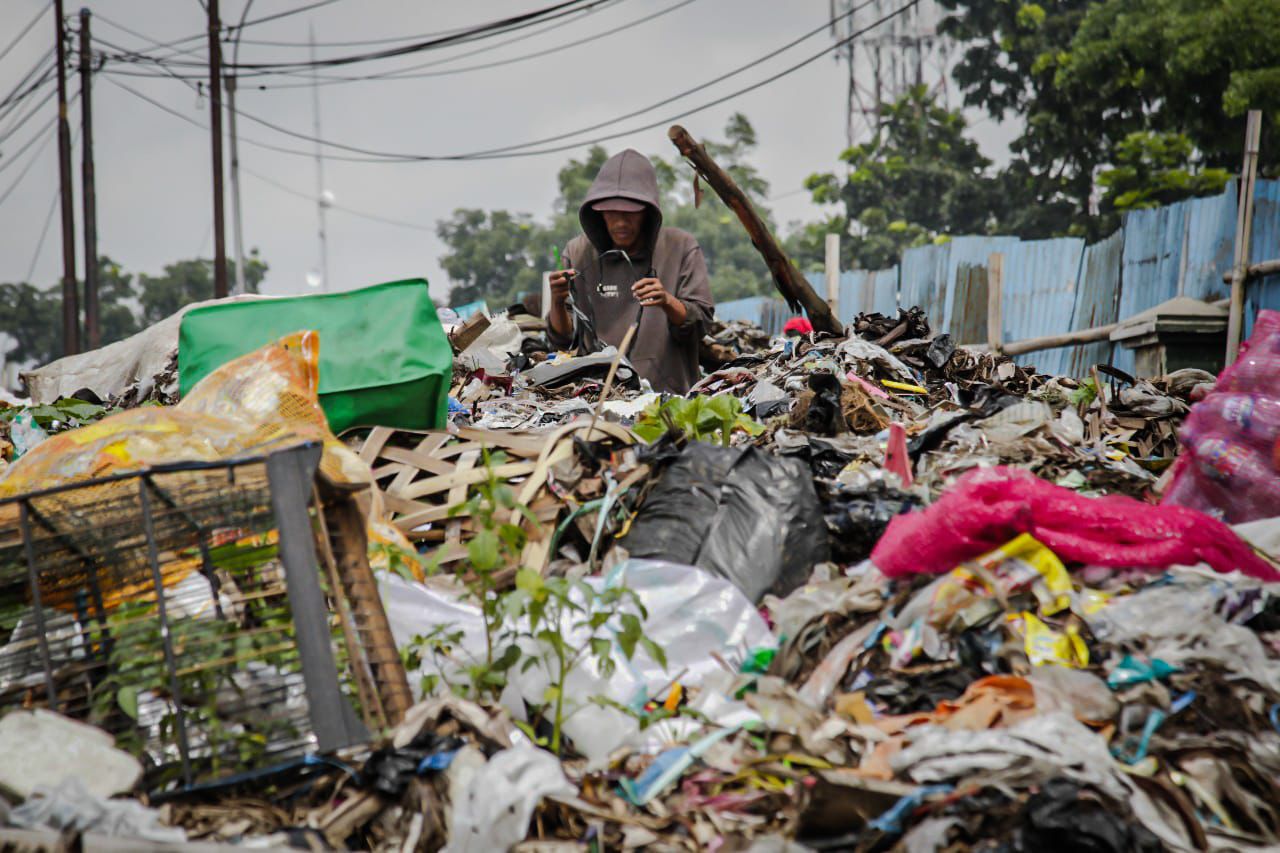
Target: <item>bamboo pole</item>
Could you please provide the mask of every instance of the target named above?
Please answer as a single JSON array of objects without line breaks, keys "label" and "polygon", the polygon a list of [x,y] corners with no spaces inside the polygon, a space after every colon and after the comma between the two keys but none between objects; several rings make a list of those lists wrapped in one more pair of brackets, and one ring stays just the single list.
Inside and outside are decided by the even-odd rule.
[{"label": "bamboo pole", "polygon": [[1245,142],[1238,199],[1238,212],[1231,286],[1225,366],[1233,364],[1238,355],[1243,323],[1244,300],[1252,225],[1258,154],[1260,145],[1261,111],[1251,109],[1248,114]]},{"label": "bamboo pole", "polygon": [[668,133],[670,139],[684,157],[690,162],[698,176],[709,184],[723,201],[740,219],[757,250],[761,253],[779,291],[793,310],[803,307],[815,330],[840,335],[843,329],[828,305],[810,286],[782,249],[746,195],[733,180],[690,135],[683,127],[673,124]]},{"label": "bamboo pole", "polygon": [[1003,332],[1002,306],[1003,264],[1003,254],[998,252],[989,256],[987,269],[988,281],[987,328],[988,347],[994,352],[1001,352]]}]

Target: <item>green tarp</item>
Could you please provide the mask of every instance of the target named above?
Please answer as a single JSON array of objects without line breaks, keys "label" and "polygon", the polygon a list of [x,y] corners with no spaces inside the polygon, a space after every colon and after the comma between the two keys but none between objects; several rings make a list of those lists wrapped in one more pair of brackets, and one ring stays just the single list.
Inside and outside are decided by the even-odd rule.
[{"label": "green tarp", "polygon": [[217,304],[188,311],[181,321],[178,358],[180,393],[184,396],[195,383],[223,364],[293,332],[315,329],[320,335],[319,400],[335,435],[354,427],[381,426],[408,429],[442,428],[446,422],[448,392],[452,374],[452,351],[437,316],[425,279],[409,279],[338,293]]}]

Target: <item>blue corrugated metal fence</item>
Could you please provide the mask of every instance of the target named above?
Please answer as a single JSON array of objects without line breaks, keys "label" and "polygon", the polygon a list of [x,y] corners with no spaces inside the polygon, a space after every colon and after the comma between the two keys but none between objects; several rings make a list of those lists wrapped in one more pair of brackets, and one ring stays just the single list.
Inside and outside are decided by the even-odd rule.
[{"label": "blue corrugated metal fence", "polygon": [[[897,307],[922,306],[936,331],[949,331],[963,343],[986,342],[986,269],[991,253],[1003,253],[1002,340],[1008,342],[1090,328],[1124,319],[1178,295],[1213,300],[1229,294],[1222,275],[1231,267],[1237,206],[1234,181],[1221,194],[1128,214],[1118,232],[1091,246],[1074,237],[1027,242],[1007,236],[961,236],[944,243],[906,250],[898,267],[877,271],[843,271],[839,288],[839,319],[847,325],[857,314],[872,311],[891,315]],[[1018,358],[1046,373],[1081,375],[1093,364],[1113,359],[1117,368],[1132,369],[1132,352],[1104,343],[1042,351]],[[1280,259],[1280,180],[1258,180],[1249,262]],[[762,321],[765,311],[785,321],[786,309],[779,299],[758,297],[717,305],[718,316]],[[1279,275],[1249,284],[1244,327],[1247,335],[1260,308],[1280,309]],[[818,293],[826,294],[825,276],[819,272],[806,275]]]}]

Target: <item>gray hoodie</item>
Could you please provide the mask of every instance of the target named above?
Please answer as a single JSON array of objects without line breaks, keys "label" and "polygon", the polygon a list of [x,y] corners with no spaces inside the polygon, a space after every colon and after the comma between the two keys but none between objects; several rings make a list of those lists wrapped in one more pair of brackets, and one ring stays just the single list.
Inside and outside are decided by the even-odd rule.
[{"label": "gray hoodie", "polygon": [[[641,306],[631,293],[631,286],[652,269],[666,289],[683,303],[688,316],[682,326],[673,326],[659,307],[646,307],[629,357],[638,372],[659,391],[683,394],[698,380],[698,345],[704,326],[714,313],[705,259],[694,237],[681,229],[663,227],[655,170],[647,157],[629,148],[610,158],[601,168],[578,212],[584,235],[571,240],[565,250],[564,262],[579,273],[573,284],[574,299],[585,315],[593,317],[596,332],[602,342],[618,347]],[[601,213],[590,208],[598,200],[619,197],[641,202],[649,209],[641,248],[631,255],[632,266],[619,256],[600,257],[613,246]],[[547,322],[551,346],[565,350],[572,345],[572,338],[557,335]]]}]

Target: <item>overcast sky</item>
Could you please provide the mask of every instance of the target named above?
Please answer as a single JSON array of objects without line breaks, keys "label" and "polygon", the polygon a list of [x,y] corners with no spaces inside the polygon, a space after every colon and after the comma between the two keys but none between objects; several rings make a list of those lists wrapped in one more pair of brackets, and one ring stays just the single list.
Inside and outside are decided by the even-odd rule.
[{"label": "overcast sky", "polygon": [[[475,151],[563,133],[625,114],[744,64],[824,23],[829,0],[692,0],[678,9],[617,34],[502,67],[427,78],[337,84],[319,87],[321,136],[335,142],[384,151],[435,154]],[[325,187],[341,207],[417,225],[413,228],[374,222],[334,208],[328,218],[330,289],[346,289],[398,278],[426,276],[435,295],[444,297],[449,284],[437,260],[444,249],[434,225],[458,207],[503,208],[545,216],[556,194],[555,171],[581,148],[537,157],[471,162],[361,163],[324,159]],[[132,271],[158,273],[167,262],[212,254],[210,135],[100,77],[94,88],[99,250]],[[696,136],[719,137],[731,112],[744,112],[758,130],[759,148],[753,160],[772,187],[774,216],[783,223],[819,215],[800,187],[809,172],[833,169],[845,141],[845,73],[830,56],[732,101],[679,119]],[[248,139],[310,153],[312,144],[241,119],[241,161],[242,185],[245,241],[271,265],[263,290],[274,293],[304,292],[318,265],[315,162],[311,157],[265,150]],[[246,28],[241,63],[305,60],[309,26],[319,43],[419,35],[472,25],[550,4],[550,0],[463,2],[392,0],[333,0],[321,8]],[[57,212],[38,253],[36,248],[56,193],[56,144],[53,130],[44,133],[30,170],[0,208],[0,281],[30,280],[48,286],[61,274]],[[328,71],[348,77],[458,56],[432,71],[518,56],[587,37],[675,5],[679,0],[619,0],[546,33],[470,57],[464,56],[501,39]],[[90,0],[94,36],[128,49],[156,51],[142,40],[110,25],[109,20],[162,43],[197,34],[205,24],[198,0]],[[598,132],[609,133],[665,118],[768,76],[832,44],[825,31],[777,58],[696,95]],[[257,91],[244,82],[239,109],[301,134],[313,133],[313,92],[309,86]],[[113,78],[202,125],[209,122],[209,103],[178,79]],[[50,12],[0,63],[0,96],[10,90],[53,44]],[[27,164],[34,148],[8,168],[2,166],[56,111],[51,101],[0,147],[0,194]],[[2,0],[0,48],[43,7],[49,0]],[[605,142],[611,152],[630,146],[647,153],[673,153],[663,126]],[[1002,160],[1006,134],[987,121],[975,130],[988,155]],[[309,0],[255,0],[249,19],[308,5]],[[222,0],[223,22],[239,20],[241,0]],[[377,49],[366,47],[319,47],[321,57]],[[227,255],[234,252],[227,186]],[[79,244],[79,150],[74,159]],[[303,47],[246,43],[250,40],[295,43]],[[202,43],[199,52],[175,58],[193,62],[204,56]],[[80,119],[77,105],[71,109],[73,136]],[[266,78],[296,86],[297,78]],[[82,4],[67,0],[68,15]]]}]

